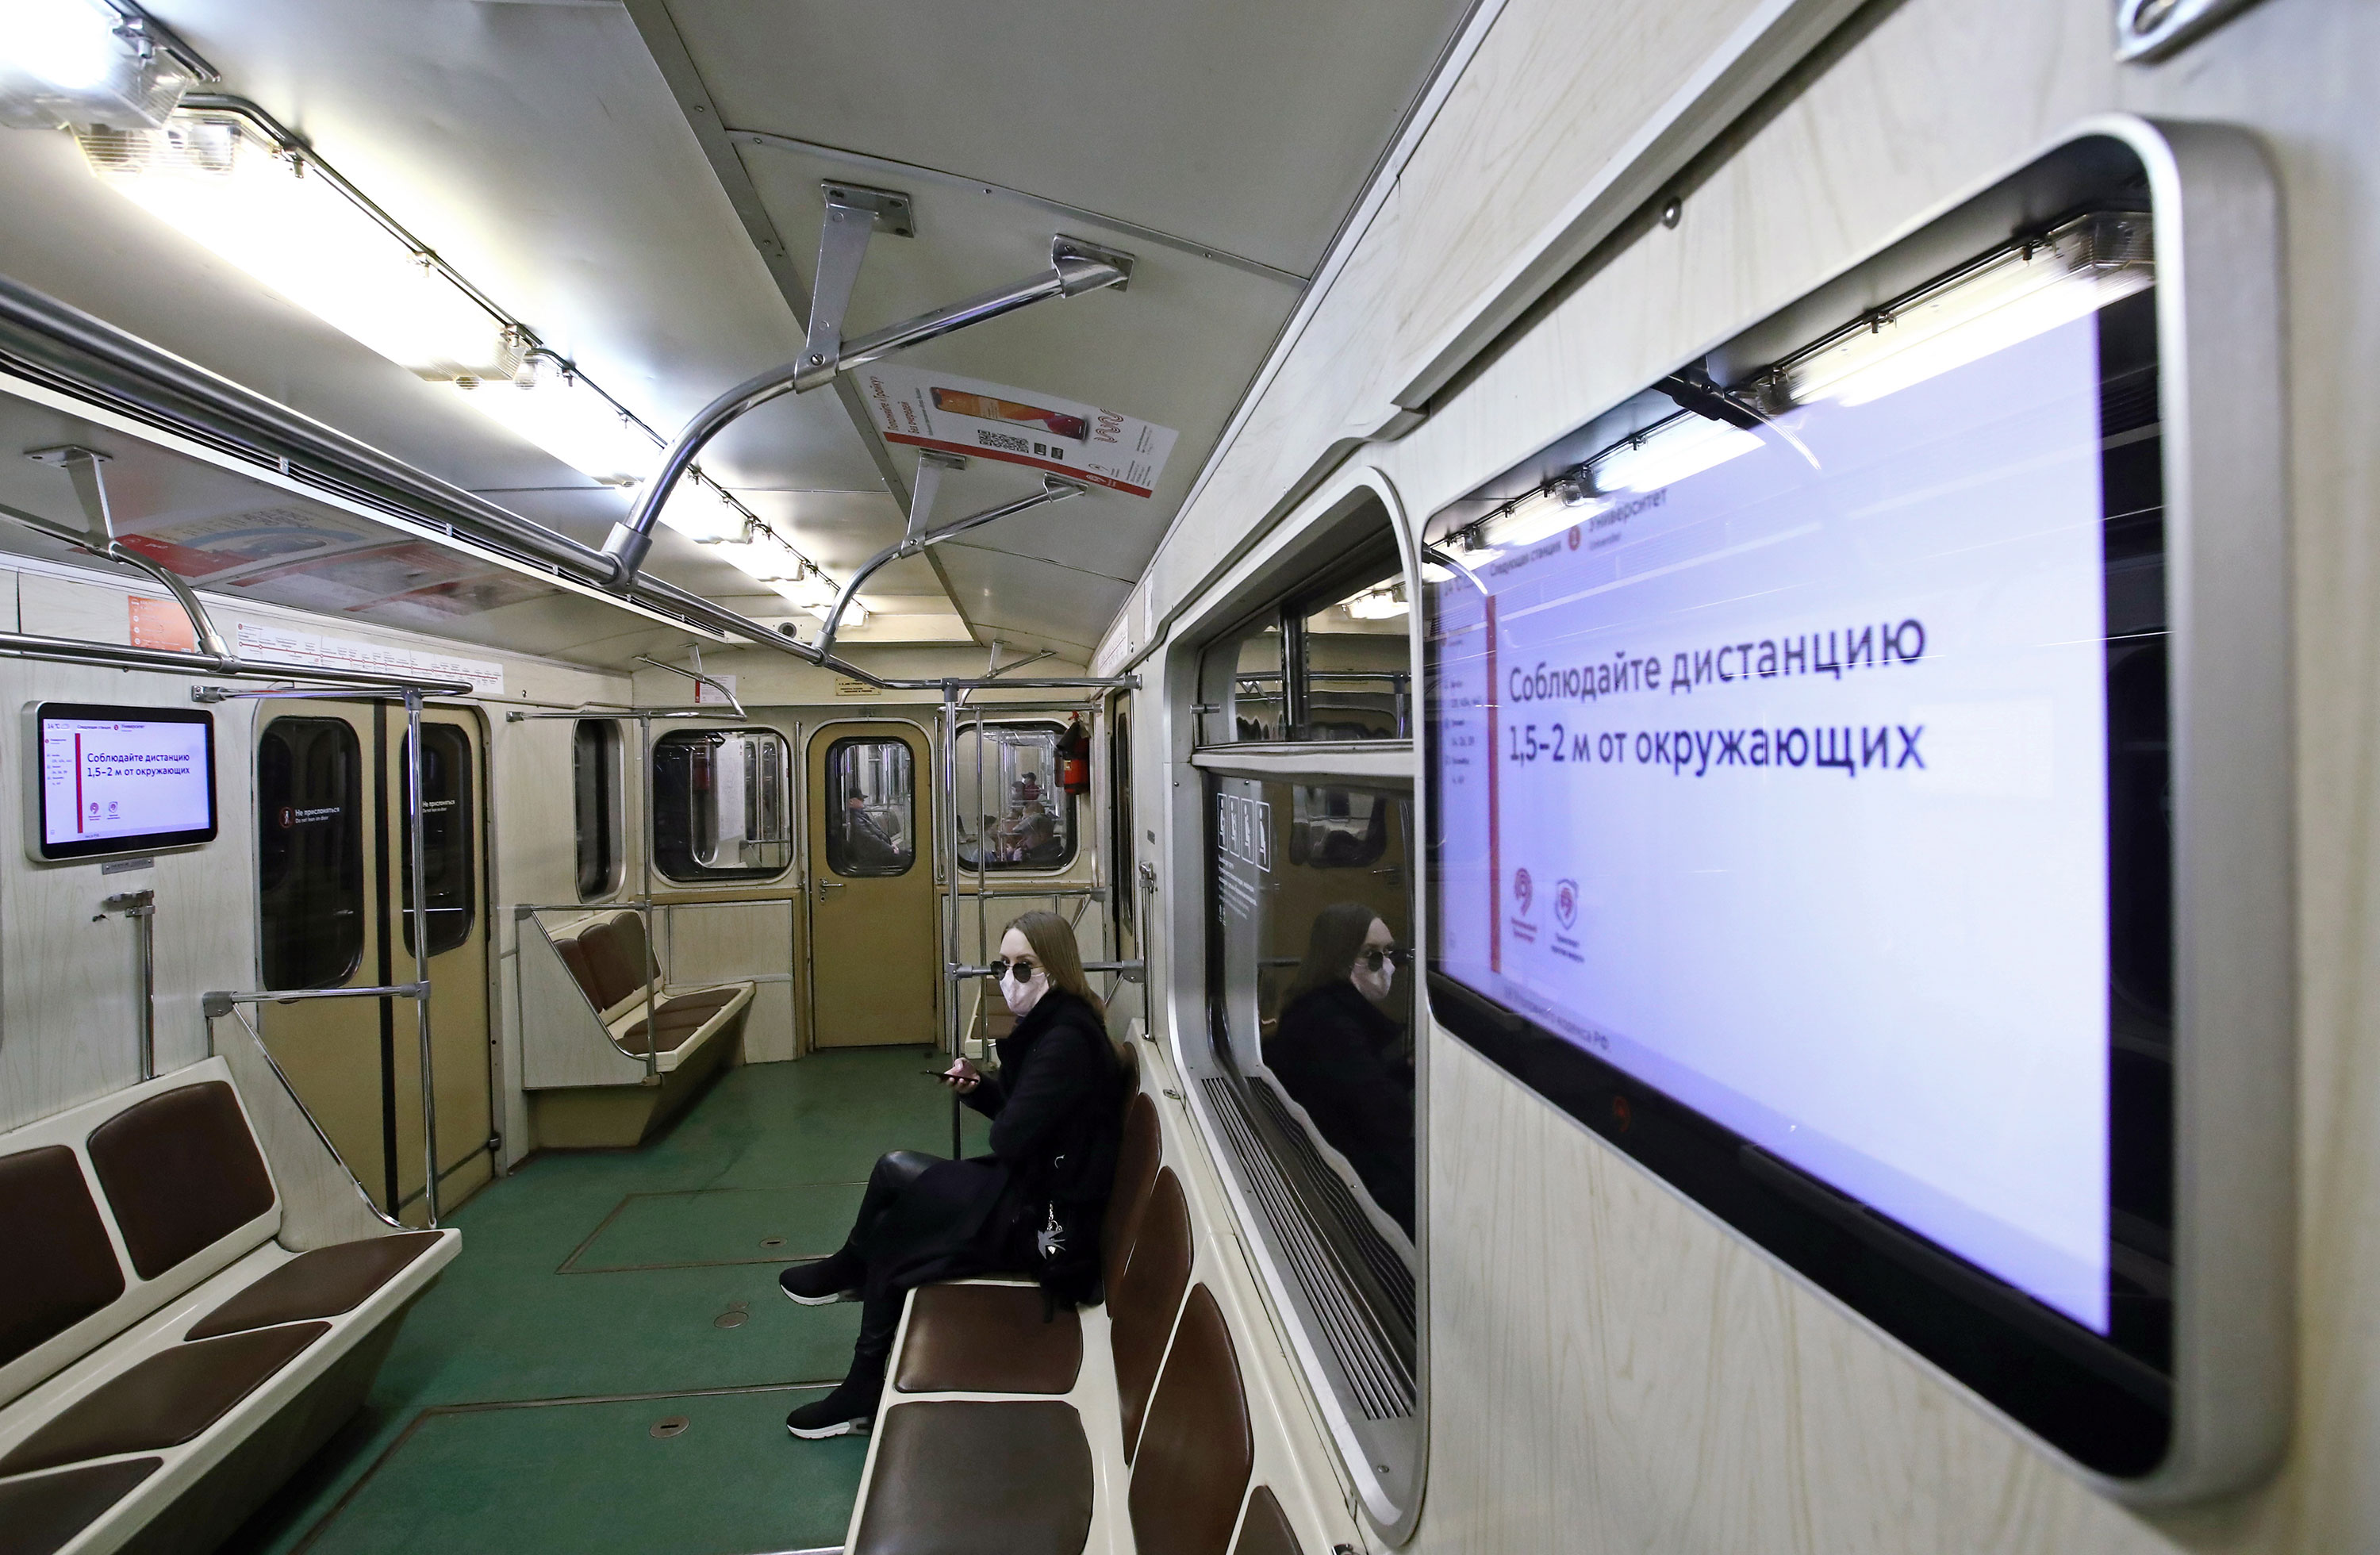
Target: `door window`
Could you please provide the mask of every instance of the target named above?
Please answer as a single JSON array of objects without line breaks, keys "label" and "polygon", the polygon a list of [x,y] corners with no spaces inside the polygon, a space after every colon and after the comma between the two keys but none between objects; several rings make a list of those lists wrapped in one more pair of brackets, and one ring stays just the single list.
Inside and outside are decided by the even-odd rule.
[{"label": "door window", "polygon": [[268,990],[331,988],[346,982],[361,957],[365,932],[361,752],[355,730],[343,720],[284,716],[270,723],[260,742],[258,753],[258,832],[262,982]]},{"label": "door window", "polygon": [[782,873],[792,861],[788,742],[772,729],[745,728],[722,731],[680,731],[662,737],[653,747],[654,856],[665,875],[681,881],[766,879]]},{"label": "door window", "polygon": [[590,901],[608,896],[618,889],[623,860],[625,832],[620,778],[620,735],[617,724],[608,720],[584,720],[574,724],[573,770],[577,885],[580,900]]},{"label": "door window", "polygon": [[[424,724],[421,733],[423,868],[428,883],[425,905],[430,917],[430,954],[435,954],[462,946],[468,941],[476,914],[476,847],[471,744],[464,729],[446,724]],[[403,943],[406,955],[414,951],[410,769],[406,744],[400,742],[399,875],[402,882]]]},{"label": "door window", "polygon": [[909,745],[897,738],[847,737],[835,740],[825,756],[825,855],[827,867],[835,874],[855,879],[905,875],[917,860],[913,759]]},{"label": "door window", "polygon": [[954,794],[958,818],[958,862],[962,870],[1014,871],[1063,869],[1073,861],[1076,849],[1073,797],[1057,784],[1059,742],[1063,732],[1056,723],[1039,723],[961,725],[954,745]]}]

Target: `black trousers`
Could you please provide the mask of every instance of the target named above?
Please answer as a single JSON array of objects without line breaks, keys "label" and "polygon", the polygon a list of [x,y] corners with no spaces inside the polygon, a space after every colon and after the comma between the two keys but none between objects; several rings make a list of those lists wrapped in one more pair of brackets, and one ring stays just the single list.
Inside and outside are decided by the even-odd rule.
[{"label": "black trousers", "polygon": [[[847,1384],[880,1391],[906,1290],[883,1278],[884,1250],[876,1245],[886,1217],[906,1189],[942,1159],[921,1151],[897,1150],[881,1155],[871,1171],[854,1225],[841,1255],[859,1260],[865,1270],[857,1283],[862,1294],[861,1324]],[[868,1255],[873,1246],[879,1255],[871,1260]]]}]

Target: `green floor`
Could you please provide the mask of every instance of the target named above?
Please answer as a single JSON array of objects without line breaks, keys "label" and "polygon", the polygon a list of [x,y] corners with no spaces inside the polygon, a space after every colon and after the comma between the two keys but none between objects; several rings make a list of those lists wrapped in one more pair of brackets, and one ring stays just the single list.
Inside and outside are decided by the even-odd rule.
[{"label": "green floor", "polygon": [[[410,1316],[365,1411],[224,1549],[226,1553],[345,1555],[473,1549],[513,1555],[749,1555],[840,1545],[860,1475],[865,1439],[801,1443],[783,1431],[782,1415],[843,1375],[856,1326],[856,1306],[797,1307],[776,1292],[779,1268],[839,1245],[872,1160],[887,1148],[950,1149],[948,1096],[919,1075],[920,1049],[845,1051],[729,1071],[667,1134],[635,1151],[542,1155],[485,1189],[451,1218],[465,1233],[461,1255]],[[983,1149],[981,1120],[967,1114],[969,1152]]]}]

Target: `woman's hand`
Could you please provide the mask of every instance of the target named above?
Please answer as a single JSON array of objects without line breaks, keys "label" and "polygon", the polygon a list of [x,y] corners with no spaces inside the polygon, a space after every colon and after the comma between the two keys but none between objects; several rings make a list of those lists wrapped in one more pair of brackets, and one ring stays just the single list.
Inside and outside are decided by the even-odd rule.
[{"label": "woman's hand", "polygon": [[982,1076],[967,1059],[961,1057],[940,1077],[960,1095],[969,1094],[978,1087]]}]

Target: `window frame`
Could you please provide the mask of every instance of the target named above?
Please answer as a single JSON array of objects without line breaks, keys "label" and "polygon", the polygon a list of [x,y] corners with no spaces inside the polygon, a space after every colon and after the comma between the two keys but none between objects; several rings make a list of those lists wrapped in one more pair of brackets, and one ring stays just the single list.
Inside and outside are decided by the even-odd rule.
[{"label": "window frame", "polygon": [[[1431,1025],[1414,1024],[1415,1162],[1418,1211],[1414,1236],[1416,1353],[1409,1461],[1385,1476],[1354,1405],[1335,1384],[1320,1327],[1306,1309],[1292,1263],[1272,1242],[1262,1206],[1266,1191],[1241,1161],[1232,1142],[1233,1127],[1197,1080],[1220,1074],[1194,1051],[1208,1046],[1215,991],[1223,974],[1212,938],[1218,901],[1209,777],[1220,775],[1409,796],[1413,808],[1405,886],[1412,943],[1424,943],[1429,909],[1422,849],[1426,796],[1415,739],[1207,741],[1200,738],[1215,699],[1208,695],[1215,645],[1279,622],[1284,613],[1332,603],[1381,572],[1376,545],[1392,545],[1395,563],[1382,581],[1402,580],[1408,599],[1418,598],[1420,563],[1415,530],[1394,490],[1374,471],[1357,469],[1317,495],[1305,523],[1281,533],[1239,583],[1188,621],[1168,653],[1169,715],[1195,774],[1165,785],[1165,823],[1181,874],[1178,906],[1150,917],[1148,932],[1169,928],[1167,1045],[1192,1123],[1204,1136],[1246,1250],[1308,1390],[1365,1519],[1389,1545],[1402,1545],[1412,1535],[1427,1496],[1432,1425],[1431,1260],[1427,1194],[1432,1145],[1429,1125]],[[1419,645],[1410,610],[1402,641],[1412,707],[1417,707]],[[1431,1020],[1415,977],[1415,1023]]]},{"label": "window frame", "polygon": [[[1068,726],[1050,716],[1002,719],[985,716],[980,726],[986,736],[1003,730],[1046,732],[1050,738],[1046,792],[1053,800],[1063,801],[1062,826],[1067,846],[1063,858],[1054,864],[1006,863],[984,859],[980,867],[984,877],[1060,877],[1071,871],[1081,858],[1080,796],[1067,793],[1058,782],[1056,747]],[[978,866],[964,856],[968,840],[960,821],[967,798],[959,746],[977,733],[977,721],[963,718],[957,723],[952,746],[952,771],[949,780],[953,800],[951,833],[953,840],[952,865],[956,877],[969,880],[978,874]],[[980,745],[978,747],[978,771],[981,771]]]},{"label": "window frame", "polygon": [[[832,736],[820,760],[822,778],[820,868],[839,880],[886,880],[903,878],[917,867],[919,856],[917,828],[919,762],[910,742],[897,735],[849,734]],[[834,762],[838,752],[849,746],[885,746],[899,749],[909,767],[905,828],[906,856],[898,868],[847,869],[836,862],[833,826],[841,812]]]},{"label": "window frame", "polygon": [[[653,741],[650,753],[651,812],[646,819],[646,844],[650,848],[655,871],[674,884],[693,886],[727,883],[756,884],[782,880],[798,863],[795,832],[792,736],[767,723],[753,723],[704,728],[674,730]],[[664,841],[662,822],[671,798],[671,783],[662,766],[668,753],[703,740],[716,750],[729,735],[765,735],[776,742],[778,787],[782,799],[780,819],[785,834],[757,844],[783,847],[784,858],[774,865],[722,868],[701,863],[695,854],[692,806],[687,807],[685,837]],[[673,865],[673,853],[682,847],[690,873]]]}]

